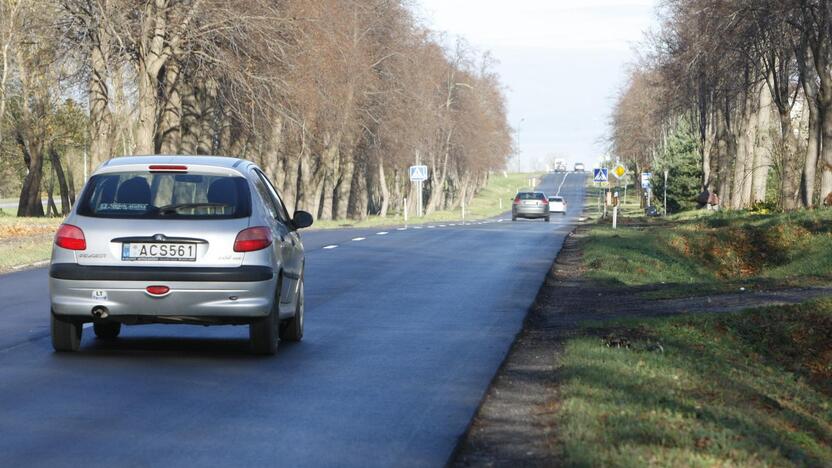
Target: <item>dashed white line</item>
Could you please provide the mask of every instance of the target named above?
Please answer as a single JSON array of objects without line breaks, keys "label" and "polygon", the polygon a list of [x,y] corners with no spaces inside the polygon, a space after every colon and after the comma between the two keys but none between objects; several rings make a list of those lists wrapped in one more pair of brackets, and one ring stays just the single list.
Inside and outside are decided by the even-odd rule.
[{"label": "dashed white line", "polygon": [[365,237],[355,237],[357,238],[353,238],[352,241],[362,241],[366,239]]},{"label": "dashed white line", "polygon": [[433,225],[431,225],[427,227],[429,228],[427,229],[433,229],[437,227]]},{"label": "dashed white line", "polygon": [[423,227],[421,226],[415,226],[414,229],[423,229]]},{"label": "dashed white line", "polygon": [[439,225],[440,228],[442,228],[446,227],[446,225]]},{"label": "dashed white line", "polygon": [[407,227],[401,227],[396,229],[398,230],[396,231],[404,231],[408,229]]},{"label": "dashed white line", "polygon": [[324,250],[329,250],[334,249],[338,247],[338,245],[328,245],[323,247]]},{"label": "dashed white line", "polygon": [[457,225],[455,224],[449,224],[449,226],[453,226],[452,227]]},{"label": "dashed white line", "polygon": [[383,235],[387,235],[388,233],[387,231],[383,231],[381,232],[377,232],[376,234],[381,236]]}]

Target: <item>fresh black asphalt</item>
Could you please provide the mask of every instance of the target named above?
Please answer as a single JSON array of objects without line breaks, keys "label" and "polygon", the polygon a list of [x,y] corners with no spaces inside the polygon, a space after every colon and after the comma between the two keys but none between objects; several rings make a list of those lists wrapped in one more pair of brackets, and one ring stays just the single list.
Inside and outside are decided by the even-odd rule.
[{"label": "fresh black asphalt", "polygon": [[[87,328],[80,353],[54,354],[49,341],[47,274],[44,268],[0,276],[0,466],[441,466],[447,461],[510,346],[552,262],[581,209],[585,179],[572,174],[561,189],[571,204],[568,216],[552,215],[552,222],[496,220],[486,223],[428,228],[312,231],[302,236],[307,250],[306,293],[306,334],[302,344],[282,344],[275,358],[249,355],[246,328],[159,325],[127,327],[115,343],[99,343]],[[554,193],[564,175],[548,175],[541,188]]]}]

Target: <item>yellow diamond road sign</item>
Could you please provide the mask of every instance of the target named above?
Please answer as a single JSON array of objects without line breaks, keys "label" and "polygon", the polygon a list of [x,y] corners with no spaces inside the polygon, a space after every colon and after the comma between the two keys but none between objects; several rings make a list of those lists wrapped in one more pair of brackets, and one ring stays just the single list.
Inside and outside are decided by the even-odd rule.
[{"label": "yellow diamond road sign", "polygon": [[619,165],[613,169],[613,174],[618,178],[620,178],[624,176],[626,172],[626,168],[622,165]]}]

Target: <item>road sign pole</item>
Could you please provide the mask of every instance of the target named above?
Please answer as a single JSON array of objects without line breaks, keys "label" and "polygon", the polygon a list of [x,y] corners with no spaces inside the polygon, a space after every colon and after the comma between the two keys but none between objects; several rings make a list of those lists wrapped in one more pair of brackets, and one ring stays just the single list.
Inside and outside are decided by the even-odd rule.
[{"label": "road sign pole", "polygon": [[422,203],[423,203],[422,197],[423,199],[422,188],[422,181],[418,181],[417,184],[417,203],[418,201],[417,210],[417,216],[421,218],[423,215],[423,207]]}]

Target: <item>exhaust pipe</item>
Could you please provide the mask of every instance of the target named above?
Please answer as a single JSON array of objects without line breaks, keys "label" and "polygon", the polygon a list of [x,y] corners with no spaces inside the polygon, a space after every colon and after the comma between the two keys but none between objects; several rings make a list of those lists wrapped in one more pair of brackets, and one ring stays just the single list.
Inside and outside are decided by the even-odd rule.
[{"label": "exhaust pipe", "polygon": [[105,319],[109,316],[108,310],[106,307],[102,306],[97,306],[92,309],[92,316],[96,319]]}]

